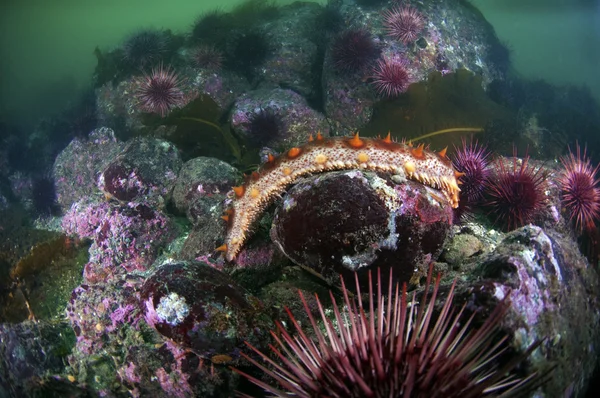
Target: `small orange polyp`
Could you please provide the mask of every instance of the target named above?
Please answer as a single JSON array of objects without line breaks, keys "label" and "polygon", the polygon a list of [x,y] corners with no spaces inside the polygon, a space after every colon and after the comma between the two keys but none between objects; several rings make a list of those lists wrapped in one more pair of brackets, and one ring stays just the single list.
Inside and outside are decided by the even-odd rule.
[{"label": "small orange polyp", "polygon": [[348,144],[353,148],[360,148],[364,146],[365,145],[365,141],[361,139],[360,139],[358,131],[352,138],[348,140]]},{"label": "small orange polyp", "polygon": [[293,147],[288,151],[287,155],[289,159],[293,159],[297,157],[301,154],[301,149],[297,147]]},{"label": "small orange polyp", "polygon": [[245,191],[245,186],[242,185],[242,186],[233,187],[232,189],[233,189],[236,195],[236,197],[240,198],[244,195]]},{"label": "small orange polyp", "polygon": [[226,244],[224,244],[220,246],[215,249],[217,251],[222,252],[226,252],[227,250],[228,249]]},{"label": "small orange polyp", "polygon": [[387,136],[383,139],[383,142],[387,144],[391,144],[392,142],[391,136],[391,132],[388,132]]},{"label": "small orange polyp", "polygon": [[424,157],[424,144],[420,144],[419,146],[411,150],[412,155],[416,158],[419,159],[423,159]]}]

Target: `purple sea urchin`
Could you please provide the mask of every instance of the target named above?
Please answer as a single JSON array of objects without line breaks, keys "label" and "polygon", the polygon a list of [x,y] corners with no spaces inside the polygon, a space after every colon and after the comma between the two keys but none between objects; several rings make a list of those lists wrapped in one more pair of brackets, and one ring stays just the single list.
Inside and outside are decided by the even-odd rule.
[{"label": "purple sea urchin", "polygon": [[285,128],[285,124],[281,116],[276,111],[271,108],[260,108],[259,110],[251,114],[248,119],[249,119],[248,131],[252,141],[259,146],[265,145],[270,141],[282,135]]},{"label": "purple sea urchin", "polygon": [[331,49],[331,56],[335,69],[343,73],[350,73],[362,71],[369,67],[379,56],[381,51],[372,38],[370,33],[364,29],[349,29],[336,38],[333,42]]},{"label": "purple sea urchin", "polygon": [[182,81],[175,71],[168,67],[164,68],[162,64],[154,68],[150,74],[144,74],[143,78],[139,81],[139,86],[135,95],[143,111],[151,113],[158,113],[163,117],[173,108],[182,105],[184,100],[184,95],[181,87]]},{"label": "purple sea urchin", "polygon": [[166,36],[158,30],[146,29],[133,34],[125,40],[122,46],[124,60],[129,64],[137,68],[143,68],[158,62],[166,51],[168,42]]},{"label": "purple sea urchin", "polygon": [[488,161],[489,153],[484,145],[479,145],[476,140],[471,139],[469,143],[463,138],[461,147],[455,147],[455,153],[452,159],[453,166],[459,172],[464,174],[460,179],[462,184],[460,196],[461,201],[466,200],[471,203],[475,203],[482,199],[484,188],[489,177]]},{"label": "purple sea urchin", "polygon": [[407,44],[416,40],[424,27],[424,21],[423,17],[415,8],[408,6],[402,6],[386,10],[383,14],[383,24],[388,35]]},{"label": "purple sea urchin", "polygon": [[512,161],[512,169],[508,167],[501,158],[498,162],[499,170],[493,177],[488,179],[487,191],[490,198],[487,204],[491,209],[490,213],[495,215],[496,219],[501,222],[510,230],[517,228],[528,223],[532,222],[544,203],[544,187],[546,176],[540,167],[536,168],[529,165],[529,156],[527,155],[522,160],[519,166],[515,151]]},{"label": "purple sea urchin", "polygon": [[379,60],[374,69],[372,79],[372,83],[379,94],[386,97],[395,97],[405,92],[410,84],[410,77],[406,67],[406,63],[404,60],[396,58],[385,58]]},{"label": "purple sea urchin", "polygon": [[380,273],[376,292],[369,273],[369,301],[363,304],[357,279],[358,300],[351,300],[343,282],[344,308],[340,313],[334,296],[330,292],[335,316],[334,322],[328,318],[318,297],[316,302],[325,330],[321,329],[312,315],[306,299],[299,293],[317,341],[310,338],[286,307],[297,336],[291,336],[281,323],[277,323],[277,332],[271,332],[276,344],[269,346],[282,365],[247,343],[271,369],[246,355],[241,355],[279,383],[277,387],[234,369],[273,396],[352,398],[365,397],[477,397],[522,392],[531,387],[536,375],[520,379],[508,374],[538,345],[535,344],[522,356],[500,368],[496,364],[497,357],[507,349],[507,336],[498,339],[500,323],[508,308],[506,301],[500,303],[478,330],[469,331],[474,315],[462,323],[465,306],[459,309],[453,306],[454,283],[437,318],[435,306],[440,287],[440,275],[433,284],[433,294],[428,294],[432,279],[430,267],[425,292],[417,306],[414,292],[410,306],[405,284],[401,292],[398,285],[389,284],[387,295],[383,296]]},{"label": "purple sea urchin", "polygon": [[563,204],[568,211],[570,220],[575,219],[577,228],[581,230],[592,227],[593,229],[594,222],[600,218],[600,188],[598,188],[598,180],[596,176],[599,166],[593,167],[590,160],[587,156],[585,148],[582,155],[579,145],[576,145],[576,154],[569,150],[569,155],[561,158],[564,169],[559,179],[559,183],[562,191],[562,198]]},{"label": "purple sea urchin", "polygon": [[211,70],[218,70],[221,68],[223,61],[223,53],[214,46],[210,45],[200,45],[194,49],[192,55],[192,62],[195,67],[200,68]]}]

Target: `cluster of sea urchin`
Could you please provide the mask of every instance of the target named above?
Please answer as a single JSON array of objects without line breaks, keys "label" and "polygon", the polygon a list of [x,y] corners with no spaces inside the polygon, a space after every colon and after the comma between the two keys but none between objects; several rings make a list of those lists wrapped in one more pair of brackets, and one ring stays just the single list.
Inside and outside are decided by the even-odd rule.
[{"label": "cluster of sea urchin", "polygon": [[357,279],[358,300],[351,300],[343,281],[344,310],[339,310],[334,296],[330,292],[335,318],[332,322],[327,316],[317,295],[316,301],[325,329],[324,333],[311,313],[305,298],[300,294],[316,339],[312,340],[287,308],[296,336],[292,337],[281,323],[277,323],[278,332],[272,332],[276,344],[269,347],[282,364],[273,360],[266,354],[246,343],[270,368],[245,354],[243,356],[277,382],[277,387],[234,369],[273,396],[352,398],[357,397],[475,397],[522,393],[534,387],[539,379],[535,374],[520,379],[510,373],[538,344],[534,344],[521,356],[502,367],[496,366],[497,357],[507,349],[507,336],[500,337],[500,323],[508,308],[508,303],[504,301],[497,306],[480,328],[469,332],[473,316],[463,321],[465,306],[458,308],[453,304],[455,283],[451,286],[443,306],[438,313],[435,308],[440,288],[440,275],[433,284],[433,294],[428,294],[432,279],[432,268],[430,268],[425,289],[418,306],[414,292],[410,305],[405,285],[400,293],[398,285],[389,284],[387,295],[382,292],[381,276],[379,272],[375,289],[369,272],[369,301],[363,304]]},{"label": "cluster of sea urchin", "polygon": [[561,158],[564,169],[559,178],[559,182],[562,192],[562,200],[563,204],[568,211],[570,221],[575,220],[577,228],[581,231],[585,229],[593,229],[595,223],[600,217],[600,188],[598,188],[598,180],[596,176],[599,166],[593,167],[585,149],[582,154],[578,143],[576,146],[576,154],[569,150],[569,155]]}]

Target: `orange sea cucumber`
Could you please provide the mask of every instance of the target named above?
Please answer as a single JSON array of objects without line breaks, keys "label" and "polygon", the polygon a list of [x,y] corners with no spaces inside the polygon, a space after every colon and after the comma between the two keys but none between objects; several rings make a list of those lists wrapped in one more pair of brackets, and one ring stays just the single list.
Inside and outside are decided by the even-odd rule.
[{"label": "orange sea cucumber", "polygon": [[228,261],[234,260],[250,233],[251,226],[265,208],[291,184],[300,177],[308,174],[334,170],[363,169],[393,173],[420,182],[433,188],[440,190],[453,208],[458,206],[459,188],[457,178],[461,175],[453,169],[451,162],[446,156],[444,150],[437,153],[424,149],[423,144],[417,147],[392,141],[389,134],[386,138],[362,138],[357,134],[352,137],[339,137],[324,139],[319,133],[316,139],[311,139],[306,146],[292,148],[277,158],[271,156],[258,172],[254,172],[242,186],[234,187],[231,194],[234,198],[232,206],[223,218],[229,223],[224,245],[216,249],[224,252]]}]

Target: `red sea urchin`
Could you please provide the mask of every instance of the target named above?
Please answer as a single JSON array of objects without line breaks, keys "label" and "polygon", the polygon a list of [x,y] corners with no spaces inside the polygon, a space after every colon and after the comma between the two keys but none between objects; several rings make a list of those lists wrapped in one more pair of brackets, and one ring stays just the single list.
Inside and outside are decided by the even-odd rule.
[{"label": "red sea urchin", "polygon": [[577,227],[580,230],[594,225],[594,222],[600,218],[600,192],[596,175],[599,166],[593,168],[590,160],[587,156],[585,148],[582,156],[579,145],[576,145],[576,155],[569,149],[569,155],[561,158],[561,162],[564,166],[564,170],[558,180],[561,188],[563,204],[568,211],[570,220],[575,219]]},{"label": "red sea urchin", "polygon": [[162,64],[154,68],[150,74],[144,74],[143,78],[139,81],[139,86],[135,95],[143,111],[151,113],[157,113],[164,117],[171,109],[182,105],[184,101],[184,95],[181,87],[182,81],[175,71],[168,67],[164,68]]},{"label": "red sea urchin", "polygon": [[379,60],[374,69],[372,79],[372,83],[379,94],[383,96],[392,98],[404,93],[407,89],[410,82],[410,77],[406,67],[406,61],[399,58],[385,58]]},{"label": "red sea urchin", "polygon": [[403,6],[386,10],[383,14],[383,24],[388,35],[407,44],[416,40],[424,27],[424,21],[423,17],[415,8],[408,6]]},{"label": "red sea urchin", "polygon": [[487,191],[489,198],[487,204],[491,210],[489,214],[494,214],[497,220],[502,222],[510,231],[533,221],[545,202],[544,191],[546,176],[541,167],[536,168],[529,165],[529,156],[527,155],[519,162],[514,152],[512,162],[512,170],[508,167],[503,159],[498,160],[498,171],[488,180]]},{"label": "red sea urchin", "polygon": [[399,286],[390,284],[386,296],[382,293],[380,273],[375,293],[369,272],[369,300],[364,307],[357,279],[358,300],[351,300],[343,281],[344,310],[340,312],[331,292],[335,318],[333,322],[328,318],[318,297],[316,301],[326,333],[319,327],[304,297],[300,294],[316,340],[310,338],[286,307],[297,336],[292,337],[281,323],[277,323],[278,332],[271,332],[277,344],[269,346],[282,365],[247,343],[250,348],[273,368],[268,368],[245,354],[241,354],[278,383],[278,388],[235,369],[274,397],[328,397],[332,398],[385,397],[472,397],[508,395],[529,391],[540,380],[535,374],[521,379],[509,374],[538,344],[533,344],[527,351],[502,367],[496,365],[497,357],[507,350],[507,336],[500,337],[499,329],[501,321],[508,309],[508,301],[503,301],[497,306],[479,329],[469,331],[474,315],[464,321],[463,314],[465,307],[459,308],[453,306],[454,282],[438,315],[435,308],[440,286],[440,275],[433,284],[433,294],[428,294],[432,280],[430,267],[425,292],[417,306],[415,293],[409,305],[406,284],[399,293]]}]

